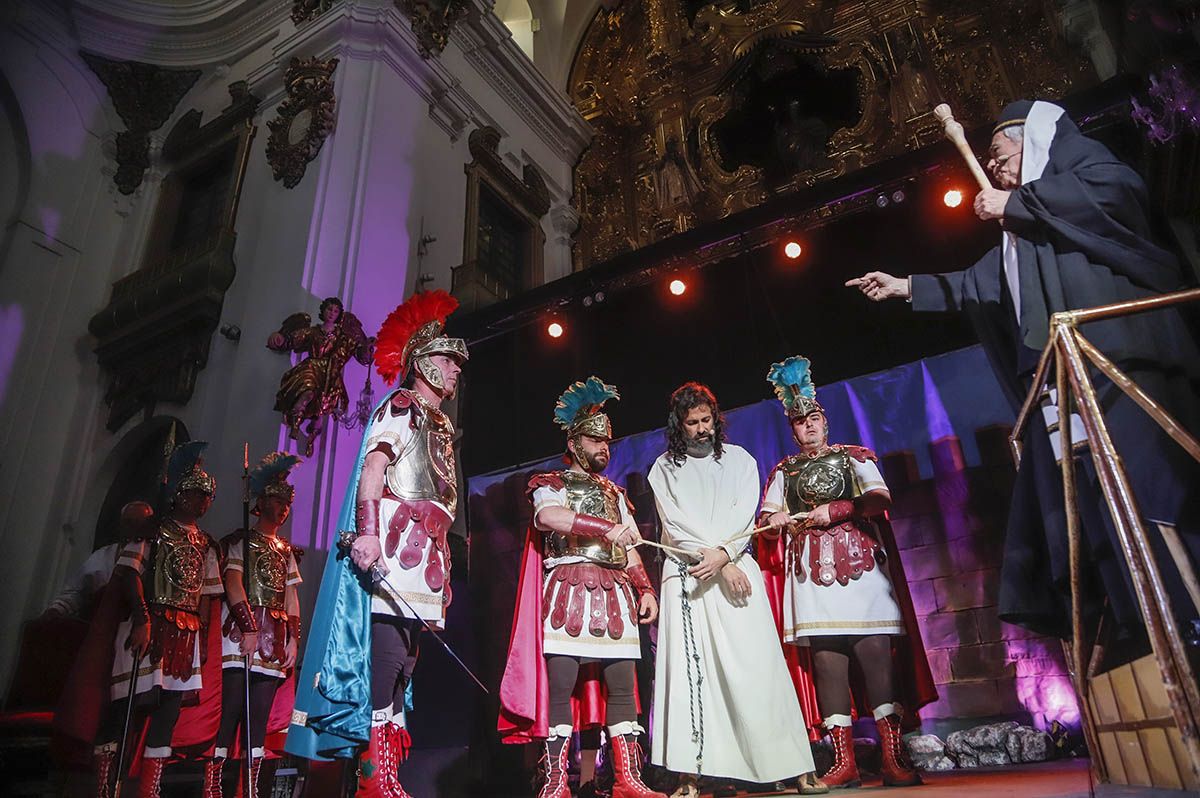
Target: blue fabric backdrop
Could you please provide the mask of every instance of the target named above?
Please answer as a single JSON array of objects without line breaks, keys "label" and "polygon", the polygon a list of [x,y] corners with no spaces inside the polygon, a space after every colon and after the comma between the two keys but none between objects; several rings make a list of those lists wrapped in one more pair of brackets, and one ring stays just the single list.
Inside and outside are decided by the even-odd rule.
[{"label": "blue fabric backdrop", "polygon": [[[928,443],[951,435],[959,437],[968,466],[980,464],[974,433],[977,429],[994,424],[1012,424],[1013,416],[980,346],[975,346],[818,388],[818,399],[826,409],[831,427],[830,441],[867,446],[881,456],[897,451],[913,451],[922,477],[933,476]],[[747,449],[758,461],[761,480],[778,461],[796,450],[781,405],[772,398],[726,411],[728,440]],[[631,473],[646,474],[657,457],[665,450],[664,428],[616,439],[605,475],[621,485]],[[468,479],[469,496],[479,496],[514,473],[530,469],[547,470],[561,467],[561,459],[556,456]],[[764,378],[764,394],[771,392]],[[551,423],[549,406],[546,413],[547,423]],[[819,375],[820,363],[813,366]]]}]

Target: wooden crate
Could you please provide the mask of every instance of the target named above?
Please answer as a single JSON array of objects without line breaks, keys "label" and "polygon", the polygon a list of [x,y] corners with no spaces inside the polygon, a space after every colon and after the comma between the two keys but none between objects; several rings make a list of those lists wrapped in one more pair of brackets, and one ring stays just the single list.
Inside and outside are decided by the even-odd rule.
[{"label": "wooden crate", "polygon": [[1200,781],[1193,770],[1169,705],[1158,664],[1153,656],[1149,655],[1096,676],[1090,680],[1088,710],[1099,740],[1099,754],[1111,783],[1193,791],[1200,790]]}]

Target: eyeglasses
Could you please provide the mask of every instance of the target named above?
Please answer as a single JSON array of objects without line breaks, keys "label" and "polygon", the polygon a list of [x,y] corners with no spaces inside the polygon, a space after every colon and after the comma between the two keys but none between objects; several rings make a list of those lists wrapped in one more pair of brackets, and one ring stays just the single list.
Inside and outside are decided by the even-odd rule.
[{"label": "eyeglasses", "polygon": [[1021,155],[1021,149],[1008,155],[1000,156],[993,156],[989,155],[985,158],[980,159],[981,163],[987,168],[992,168],[992,163],[997,168],[1002,168],[1007,162],[1013,158]]}]

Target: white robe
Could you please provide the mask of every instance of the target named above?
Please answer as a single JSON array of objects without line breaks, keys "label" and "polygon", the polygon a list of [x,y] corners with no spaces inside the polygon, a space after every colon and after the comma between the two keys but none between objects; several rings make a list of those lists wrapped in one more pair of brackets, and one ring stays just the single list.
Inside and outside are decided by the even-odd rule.
[{"label": "white robe", "polygon": [[[728,546],[736,556],[734,561],[750,580],[751,595],[742,606],[735,606],[720,576],[702,584],[690,576],[681,576],[675,561],[664,562],[659,625],[651,760],[673,771],[769,783],[812,771],[814,766],[805,723],[786,665],[759,568],[751,556],[744,554],[746,538]],[[688,457],[683,466],[676,466],[665,453],[657,459],[649,474],[662,527],[662,543],[692,551],[712,546],[753,527],[759,498],[759,480],[756,462],[743,448],[726,444],[721,459]],[[688,681],[682,589],[686,589],[702,678],[692,701],[697,673]],[[703,711],[703,760],[697,768],[697,745],[693,740],[693,714]]]}]

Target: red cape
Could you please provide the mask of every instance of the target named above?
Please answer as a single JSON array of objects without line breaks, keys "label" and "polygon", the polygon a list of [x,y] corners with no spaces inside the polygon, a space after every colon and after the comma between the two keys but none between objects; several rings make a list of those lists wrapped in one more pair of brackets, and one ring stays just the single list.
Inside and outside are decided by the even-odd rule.
[{"label": "red cape", "polygon": [[[129,611],[118,583],[111,580],[104,589],[86,638],[73,667],[54,716],[53,725],[52,753],[61,766],[77,769],[90,768],[94,742],[109,706],[114,647],[119,623],[128,617]],[[202,667],[203,684],[198,703],[183,707],[172,738],[172,746],[179,756],[208,756],[220,721],[222,668],[220,620],[220,597],[211,599],[206,641],[208,655]],[[282,739],[289,722],[294,694],[294,675],[290,675],[276,692],[268,727],[268,750],[282,749]],[[143,747],[139,742],[131,759],[131,773],[137,773]],[[132,737],[140,742],[145,729],[138,729]],[[274,745],[271,734],[277,738]]]},{"label": "red cape", "polygon": [[[549,684],[543,649],[543,620],[542,605],[544,576],[542,534],[530,523],[521,555],[518,586],[506,665],[500,688],[500,707],[497,725],[503,743],[517,744],[542,741],[548,737]],[[594,728],[604,725],[606,700],[599,663],[582,666],[572,699],[576,731]],[[542,485],[562,487],[556,474],[536,474],[530,481],[529,492]]]},{"label": "red cape", "polygon": [[[892,637],[892,657],[897,698],[904,707],[903,725],[906,731],[920,727],[919,709],[936,700],[938,696],[923,644],[899,550],[890,523],[885,514],[872,519],[887,558],[887,566],[894,594],[902,614],[906,635]],[[782,643],[782,600],[783,596],[786,534],[772,540],[759,535],[756,539],[756,558],[764,576],[765,587],[790,673],[805,717],[808,721],[810,739],[819,739],[822,733],[818,728],[824,717],[819,709],[813,676],[810,648]],[[874,709],[869,704],[861,676],[856,667],[851,667],[852,706],[859,717],[871,717]],[[844,447],[857,450],[874,460],[874,454],[859,447]]]},{"label": "red cape", "polygon": [[[530,525],[522,552],[517,597],[506,665],[500,688],[500,708],[497,726],[503,742],[514,744],[538,742],[548,737],[549,684],[543,649],[543,620],[542,613],[543,573],[542,534]],[[601,727],[604,723],[605,699],[599,663],[582,666],[572,699],[575,730]]]}]

